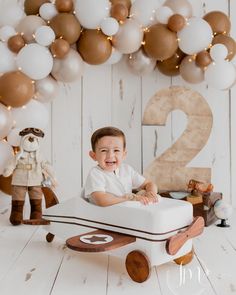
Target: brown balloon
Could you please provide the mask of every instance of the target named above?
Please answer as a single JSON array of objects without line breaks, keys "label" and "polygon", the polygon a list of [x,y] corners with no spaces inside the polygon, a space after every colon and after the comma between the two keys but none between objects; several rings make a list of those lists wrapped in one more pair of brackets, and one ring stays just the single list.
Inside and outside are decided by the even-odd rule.
[{"label": "brown balloon", "polygon": [[56,0],[55,5],[59,13],[60,12],[71,12],[73,9],[73,1],[71,0]]},{"label": "brown balloon", "polygon": [[212,61],[212,59],[208,51],[202,50],[204,51],[199,52],[196,56],[195,62],[197,66],[203,68],[208,66]]},{"label": "brown balloon", "polygon": [[54,30],[57,39],[61,37],[66,40],[70,44],[71,44],[75,43],[78,39],[80,35],[81,29],[81,27],[77,19],[73,14],[67,13],[59,13],[51,19],[49,26]]},{"label": "brown balloon", "polygon": [[53,57],[60,59],[64,58],[69,51],[70,50],[70,46],[68,42],[66,40],[62,39],[58,38],[60,39],[57,39],[51,44],[50,49],[53,55]]},{"label": "brown balloon", "polygon": [[13,72],[8,72],[4,74],[0,77],[0,102],[7,106],[16,107],[20,107],[24,105],[33,97],[34,93],[34,84],[32,80],[27,76],[23,73],[19,71],[11,71]]},{"label": "brown balloon", "polygon": [[221,34],[219,34],[214,37],[212,41],[212,45],[217,44],[222,44],[226,46],[228,50],[228,54],[226,58],[226,59],[231,60],[232,60],[236,53],[236,41],[235,43],[234,39],[229,36]]},{"label": "brown balloon", "polygon": [[175,76],[179,74],[179,66],[182,60],[186,55],[185,53],[184,53],[178,48],[174,55],[166,60],[160,61],[157,62],[157,67],[162,74],[169,76]]},{"label": "brown balloon", "polygon": [[128,8],[128,11],[130,9],[132,2],[131,4],[131,0],[111,0],[109,1],[113,4],[111,5],[117,5],[115,4],[120,3],[124,5]]},{"label": "brown balloon", "polygon": [[6,177],[5,177],[1,175],[0,176],[0,191],[1,191],[6,194],[9,195],[13,194],[12,193],[11,190],[12,192],[11,186],[12,176]]},{"label": "brown balloon", "polygon": [[50,3],[50,1],[48,0],[25,0],[24,5],[24,10],[27,15],[35,15],[39,13],[39,9],[42,4],[46,3]]},{"label": "brown balloon", "polygon": [[83,60],[89,64],[96,65],[104,63],[110,56],[112,51],[112,46],[108,38],[99,30],[93,30],[87,29],[82,32],[82,33],[80,38],[77,44],[77,47],[78,51],[83,59]]},{"label": "brown balloon", "polygon": [[185,25],[186,22],[184,17],[182,15],[178,14],[175,14],[171,16],[168,21],[168,25],[167,25],[170,30],[176,32],[180,31]]},{"label": "brown balloon", "polygon": [[19,34],[14,36],[13,36],[8,39],[8,47],[12,52],[17,53],[25,46],[25,42],[24,38],[20,35]]},{"label": "brown balloon", "polygon": [[231,26],[230,20],[229,19],[227,15],[220,11],[213,11],[208,13],[202,18],[205,20],[209,23],[213,31],[214,35],[221,34],[229,34]]},{"label": "brown balloon", "polygon": [[123,21],[127,18],[129,13],[128,9],[125,5],[121,3],[118,3],[112,6],[110,11],[111,17],[115,18],[118,21]]},{"label": "brown balloon", "polygon": [[152,58],[159,60],[164,60],[170,58],[176,51],[178,47],[177,37],[175,33],[169,30],[165,25],[161,24],[154,24],[156,25],[152,25],[144,35],[144,49],[147,55]]}]

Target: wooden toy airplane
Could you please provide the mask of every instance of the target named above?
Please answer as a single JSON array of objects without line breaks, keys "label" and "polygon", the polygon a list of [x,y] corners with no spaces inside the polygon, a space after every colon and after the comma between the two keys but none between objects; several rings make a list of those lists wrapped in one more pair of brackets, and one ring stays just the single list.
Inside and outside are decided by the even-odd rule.
[{"label": "wooden toy airplane", "polygon": [[162,198],[160,202],[144,206],[140,202],[130,201],[107,207],[100,207],[90,203],[80,196],[69,200],[63,203],[57,204],[57,199],[54,199],[53,192],[48,188],[43,192],[47,197],[46,206],[47,208],[42,217],[51,223],[44,228],[49,232],[46,238],[48,242],[52,242],[55,234],[66,240],[67,247],[73,250],[83,252],[105,252],[110,255],[126,257],[126,268],[131,279],[137,282],[144,282],[149,277],[152,266],[161,264],[173,260],[178,264],[188,264],[193,258],[192,238],[201,234],[204,228],[204,220],[201,216],[193,218],[193,210],[192,206],[189,202],[171,199]]}]

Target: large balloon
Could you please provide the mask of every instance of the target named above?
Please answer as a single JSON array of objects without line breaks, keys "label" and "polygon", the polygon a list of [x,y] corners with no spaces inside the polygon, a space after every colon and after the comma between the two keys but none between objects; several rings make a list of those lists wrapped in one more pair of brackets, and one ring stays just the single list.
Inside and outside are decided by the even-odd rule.
[{"label": "large balloon", "polygon": [[57,81],[50,76],[40,80],[37,80],[35,84],[35,99],[36,99],[41,102],[45,103],[49,102],[55,98],[58,94],[58,85]]},{"label": "large balloon", "polygon": [[40,6],[44,4],[44,3],[51,2],[48,0],[25,0],[24,3],[24,10],[27,15],[36,15],[40,12],[39,11]]},{"label": "large balloon", "polygon": [[235,56],[236,52],[236,41],[235,43],[234,39],[229,36],[222,34],[218,34],[213,38],[212,43],[213,45],[218,44],[222,44],[226,46],[228,50],[228,52],[227,59],[230,60]]},{"label": "large balloon", "polygon": [[132,72],[137,75],[144,75],[150,73],[154,70],[156,64],[156,60],[148,58],[142,49],[141,49],[136,52],[129,55],[127,59],[127,64],[129,68],[131,71]]},{"label": "large balloon", "polygon": [[132,53],[136,51],[140,48],[143,38],[143,32],[142,28],[140,24],[131,18],[126,20],[122,25],[121,23],[119,30],[117,34],[113,36],[112,41],[113,46],[119,51],[124,54],[128,54]]},{"label": "large balloon", "polygon": [[31,79],[23,73],[19,71],[15,71],[11,72],[8,72],[4,74],[0,77],[0,101],[6,105],[9,106],[15,107],[19,107],[24,105],[31,99],[34,94],[34,85]]},{"label": "large balloon", "polygon": [[104,18],[108,17],[109,15],[111,4],[108,0],[80,0],[76,0],[75,8],[76,14],[76,16],[83,27],[89,29],[95,29],[99,27],[101,22]]},{"label": "large balloon", "polygon": [[75,43],[78,39],[79,38],[81,29],[80,24],[77,19],[73,14],[67,13],[60,13],[51,19],[50,24],[51,27],[54,31],[57,38],[61,37],[66,40],[70,44],[71,44]]},{"label": "large balloon", "polygon": [[230,21],[227,15],[220,11],[212,11],[208,13],[203,17],[210,25],[214,34],[214,35],[219,34],[229,34],[231,26],[231,25]]},{"label": "large balloon", "polygon": [[190,18],[192,15],[192,7],[190,3],[186,0],[166,0],[163,5],[166,6],[170,7],[174,13],[180,14],[186,18]]},{"label": "large balloon", "polygon": [[170,58],[176,51],[178,47],[177,37],[175,33],[169,30],[165,25],[161,24],[155,24],[149,28],[147,32],[145,32],[144,39],[145,44],[144,45],[144,49],[147,55],[152,58],[159,60],[164,60]]},{"label": "large balloon", "polygon": [[89,64],[96,65],[104,63],[110,56],[111,55],[112,47],[110,42],[108,38],[99,30],[89,30],[85,29],[82,33],[80,38],[77,44],[77,48],[84,61],[88,63]]},{"label": "large balloon", "polygon": [[168,76],[175,76],[179,74],[179,67],[182,60],[186,55],[179,49],[174,54],[174,55],[167,59],[162,61],[158,61],[157,63],[157,67],[160,72]]},{"label": "large balloon", "polygon": [[192,17],[192,18],[188,20],[187,24],[182,30],[177,33],[179,40],[179,48],[184,52],[190,55],[195,54],[207,48],[208,48],[211,43],[213,35],[212,34],[212,30],[210,26],[206,21],[199,17]]},{"label": "large balloon", "polygon": [[20,6],[14,1],[1,1],[0,18],[0,27],[5,25],[9,25],[15,27],[24,16],[25,15],[24,12]]},{"label": "large balloon", "polygon": [[11,111],[3,105],[0,102],[0,140],[6,137],[10,131],[13,125],[13,121]]},{"label": "large balloon", "polygon": [[83,72],[84,67],[84,63],[81,57],[78,52],[71,48],[69,52],[64,59],[59,59],[55,58],[54,63],[52,71],[52,75],[56,80],[64,82],[72,82],[80,78]]},{"label": "large balloon", "polygon": [[17,69],[15,59],[16,55],[11,51],[9,49],[6,43],[4,43],[0,41],[0,73],[3,73],[15,70]]},{"label": "large balloon", "polygon": [[191,56],[186,56],[182,61],[179,68],[181,77],[186,81],[193,84],[202,82],[204,79],[204,73],[203,69],[197,66],[193,57]]},{"label": "large balloon", "polygon": [[21,71],[33,79],[36,80],[42,79],[48,76],[52,69],[53,63],[53,58],[49,50],[45,47],[35,43],[32,43],[22,48],[18,54],[16,59],[18,67],[22,70]]}]

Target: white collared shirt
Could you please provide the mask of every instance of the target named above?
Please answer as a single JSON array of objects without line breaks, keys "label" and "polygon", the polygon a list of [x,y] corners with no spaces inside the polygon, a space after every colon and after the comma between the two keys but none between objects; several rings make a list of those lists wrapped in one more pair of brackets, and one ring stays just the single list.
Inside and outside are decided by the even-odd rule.
[{"label": "white collared shirt", "polygon": [[113,172],[109,172],[104,170],[98,166],[93,167],[90,171],[87,177],[84,189],[85,189],[85,197],[89,199],[91,194],[96,191],[110,193],[118,197],[120,197],[124,195],[132,192],[132,189],[136,189],[141,186],[145,182],[145,178],[136,171],[130,166],[127,164],[121,164],[121,166]]}]

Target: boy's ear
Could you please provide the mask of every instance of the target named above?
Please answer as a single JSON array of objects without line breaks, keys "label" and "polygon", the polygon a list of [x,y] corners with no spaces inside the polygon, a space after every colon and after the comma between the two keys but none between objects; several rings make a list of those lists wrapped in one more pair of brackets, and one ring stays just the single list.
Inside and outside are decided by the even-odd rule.
[{"label": "boy's ear", "polygon": [[127,155],[127,150],[124,150],[123,158],[124,156],[124,159]]},{"label": "boy's ear", "polygon": [[89,155],[95,162],[96,160],[96,156],[95,152],[91,151],[90,150]]}]

